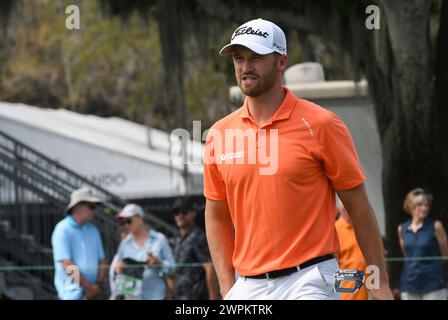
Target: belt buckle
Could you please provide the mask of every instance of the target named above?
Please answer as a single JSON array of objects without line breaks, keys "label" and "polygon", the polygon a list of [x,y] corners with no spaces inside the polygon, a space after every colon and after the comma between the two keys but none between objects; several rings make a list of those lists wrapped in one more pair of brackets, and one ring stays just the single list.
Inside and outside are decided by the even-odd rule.
[{"label": "belt buckle", "polygon": [[267,273],[265,273],[267,280],[270,280],[270,276],[268,271]]}]

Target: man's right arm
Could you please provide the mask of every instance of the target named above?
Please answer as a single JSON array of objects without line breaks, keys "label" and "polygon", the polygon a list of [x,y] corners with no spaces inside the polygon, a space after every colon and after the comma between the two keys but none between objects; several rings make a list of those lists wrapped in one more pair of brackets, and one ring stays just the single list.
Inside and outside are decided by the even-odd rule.
[{"label": "man's right arm", "polygon": [[234,270],[232,262],[232,258],[234,250],[234,233],[233,226],[228,205],[226,200],[222,201],[218,201],[207,199],[206,201],[205,214],[205,222],[207,239],[210,252],[220,286],[221,296],[224,298],[235,282]]},{"label": "man's right arm", "polygon": [[[97,284],[93,284],[89,283],[81,273],[79,273],[79,285],[84,289],[85,297],[88,299],[93,299],[97,297],[100,292],[100,288]],[[74,270],[71,268],[76,267],[76,265],[73,261],[69,259],[66,259],[61,261],[64,271],[66,271],[69,276],[77,278],[75,277],[77,276],[73,274]]]}]

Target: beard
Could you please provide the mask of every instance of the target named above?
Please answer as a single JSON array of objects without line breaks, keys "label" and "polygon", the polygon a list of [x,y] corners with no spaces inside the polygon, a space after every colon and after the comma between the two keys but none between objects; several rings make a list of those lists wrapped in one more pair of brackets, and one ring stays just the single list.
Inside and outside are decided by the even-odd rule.
[{"label": "beard", "polygon": [[242,81],[243,76],[238,79],[237,77],[237,83],[244,95],[251,97],[256,97],[260,96],[269,90],[275,85],[277,72],[276,64],[274,63],[271,69],[266,73],[262,75],[258,75],[253,73],[243,75],[246,76],[249,75],[253,75],[257,76],[257,81],[255,85],[248,87],[243,86]]}]

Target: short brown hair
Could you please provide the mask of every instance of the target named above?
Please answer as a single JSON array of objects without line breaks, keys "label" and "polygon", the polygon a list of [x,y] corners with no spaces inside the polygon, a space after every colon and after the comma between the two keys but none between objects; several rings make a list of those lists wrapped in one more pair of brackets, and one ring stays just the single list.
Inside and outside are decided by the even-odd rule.
[{"label": "short brown hair", "polygon": [[413,208],[419,203],[421,203],[423,197],[427,202],[430,207],[433,199],[433,195],[422,188],[416,188],[408,192],[404,201],[403,208],[407,213],[411,214]]}]

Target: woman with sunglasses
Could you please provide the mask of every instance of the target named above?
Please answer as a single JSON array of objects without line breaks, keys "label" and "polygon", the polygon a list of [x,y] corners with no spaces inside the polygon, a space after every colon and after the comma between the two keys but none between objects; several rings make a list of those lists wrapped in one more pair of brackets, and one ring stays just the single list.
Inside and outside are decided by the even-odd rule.
[{"label": "woman with sunglasses", "polygon": [[165,299],[166,288],[165,278],[172,273],[174,265],[174,260],[172,252],[167,239],[163,234],[152,229],[144,223],[144,213],[142,208],[135,204],[127,204],[117,216],[117,218],[124,226],[129,233],[120,244],[117,252],[118,262],[115,268],[116,273],[122,275],[122,281],[117,284],[117,290],[121,292],[123,296],[128,299],[157,300]]},{"label": "woman with sunglasses", "polygon": [[408,193],[404,202],[404,210],[412,216],[409,220],[398,226],[398,237],[405,261],[400,281],[401,300],[446,300],[447,298],[443,261],[439,257],[448,255],[447,237],[444,227],[440,221],[428,216],[432,201],[432,195],[423,189],[417,188],[412,190]]}]

